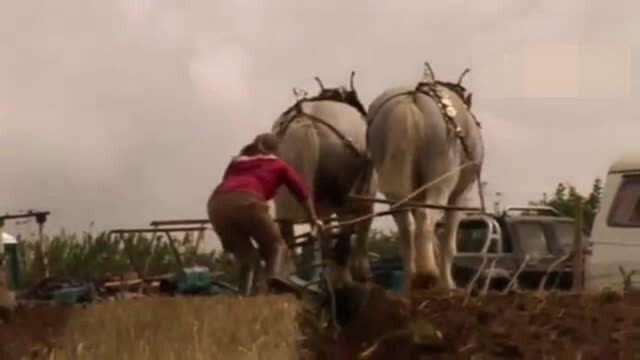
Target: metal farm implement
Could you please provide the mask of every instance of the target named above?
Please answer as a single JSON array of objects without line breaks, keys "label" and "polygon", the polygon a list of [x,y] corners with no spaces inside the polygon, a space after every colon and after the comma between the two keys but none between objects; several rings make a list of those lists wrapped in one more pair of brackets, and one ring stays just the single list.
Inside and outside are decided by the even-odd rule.
[{"label": "metal farm implement", "polygon": [[[218,278],[228,275],[222,272],[213,272],[207,267],[198,265],[196,259],[197,252],[204,240],[205,232],[210,229],[207,225],[209,221],[202,219],[152,221],[149,228],[114,229],[109,232],[109,238],[117,237],[121,240],[130,263],[139,278],[132,280],[116,281],[104,284],[105,288],[120,289],[133,286],[140,290],[152,288],[157,288],[161,294],[236,294],[238,291],[236,287]],[[158,235],[164,235],[174,257],[178,270],[173,273],[149,276],[149,263],[148,259],[142,264],[137,261],[133,253],[136,237],[145,234],[150,234],[151,241],[155,243],[163,239]],[[179,251],[178,241],[174,238],[174,234],[180,234],[197,233],[195,244],[191,249],[191,253],[184,254]]]}]

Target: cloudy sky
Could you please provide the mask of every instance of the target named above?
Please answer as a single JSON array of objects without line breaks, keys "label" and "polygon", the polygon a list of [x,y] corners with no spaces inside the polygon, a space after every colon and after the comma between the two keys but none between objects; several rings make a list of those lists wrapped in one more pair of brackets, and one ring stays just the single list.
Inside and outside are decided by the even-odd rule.
[{"label": "cloudy sky", "polygon": [[429,61],[440,79],[455,80],[467,66],[473,70],[464,82],[474,93],[474,110],[483,125],[487,154],[484,176],[490,193],[504,192],[504,202],[517,204],[538,198],[543,191],[551,191],[557,181],[568,181],[586,190],[595,176],[605,175],[608,164],[621,152],[638,148],[640,129],[638,101],[638,47],[640,26],[633,16],[640,8],[634,1],[601,2],[572,0],[524,1],[354,1],[332,0],[304,2],[290,0],[186,1],[118,0],[0,1],[0,213],[32,208],[52,210],[51,228],[86,229],[92,220],[98,228],[142,225],[155,218],[205,217],[204,204],[231,155],[257,132],[267,130],[274,119],[294,101],[291,90],[295,85],[316,92],[313,76],[320,76],[327,85],[345,85],[351,70],[357,70],[357,88],[367,106],[385,87],[418,82],[425,59]]}]

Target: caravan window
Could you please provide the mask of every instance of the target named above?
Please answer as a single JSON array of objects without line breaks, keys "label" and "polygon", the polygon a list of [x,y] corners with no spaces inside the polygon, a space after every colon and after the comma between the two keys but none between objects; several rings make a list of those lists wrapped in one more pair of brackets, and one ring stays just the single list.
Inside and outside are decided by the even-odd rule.
[{"label": "caravan window", "polygon": [[640,175],[635,175],[631,176],[625,176],[612,204],[608,220],[609,226],[618,227],[640,227]]}]

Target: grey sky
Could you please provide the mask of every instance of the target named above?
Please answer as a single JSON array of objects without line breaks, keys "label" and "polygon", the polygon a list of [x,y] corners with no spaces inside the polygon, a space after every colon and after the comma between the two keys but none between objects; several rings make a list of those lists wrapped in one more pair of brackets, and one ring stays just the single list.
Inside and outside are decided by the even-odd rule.
[{"label": "grey sky", "polygon": [[455,80],[466,66],[473,68],[465,83],[474,93],[474,109],[484,128],[487,156],[484,174],[490,192],[503,191],[508,203],[523,203],[553,189],[556,181],[567,180],[585,190],[621,151],[638,149],[638,58],[639,26],[634,17],[640,6],[631,1],[605,2],[581,1],[353,1],[331,0],[316,2],[250,0],[236,1],[69,0],[64,2],[0,0],[0,8],[0,212],[33,208],[53,210],[52,226],[79,230],[95,220],[98,228],[142,225],[155,218],[204,217],[204,204],[230,156],[257,132],[267,130],[272,122],[293,100],[290,88],[297,86],[316,92],[313,76],[320,76],[328,86],[345,84],[352,69],[357,71],[356,85],[366,105],[387,87],[419,81],[424,60],[429,60],[440,79]]}]

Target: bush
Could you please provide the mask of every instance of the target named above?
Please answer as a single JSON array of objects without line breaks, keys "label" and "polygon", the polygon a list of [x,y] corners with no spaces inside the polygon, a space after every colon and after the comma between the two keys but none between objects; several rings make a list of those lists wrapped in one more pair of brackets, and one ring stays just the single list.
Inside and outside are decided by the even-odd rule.
[{"label": "bush", "polygon": [[368,249],[370,252],[375,253],[383,258],[394,257],[400,256],[399,246],[398,239],[398,232],[389,230],[385,231],[377,229],[372,229],[369,234]]}]

